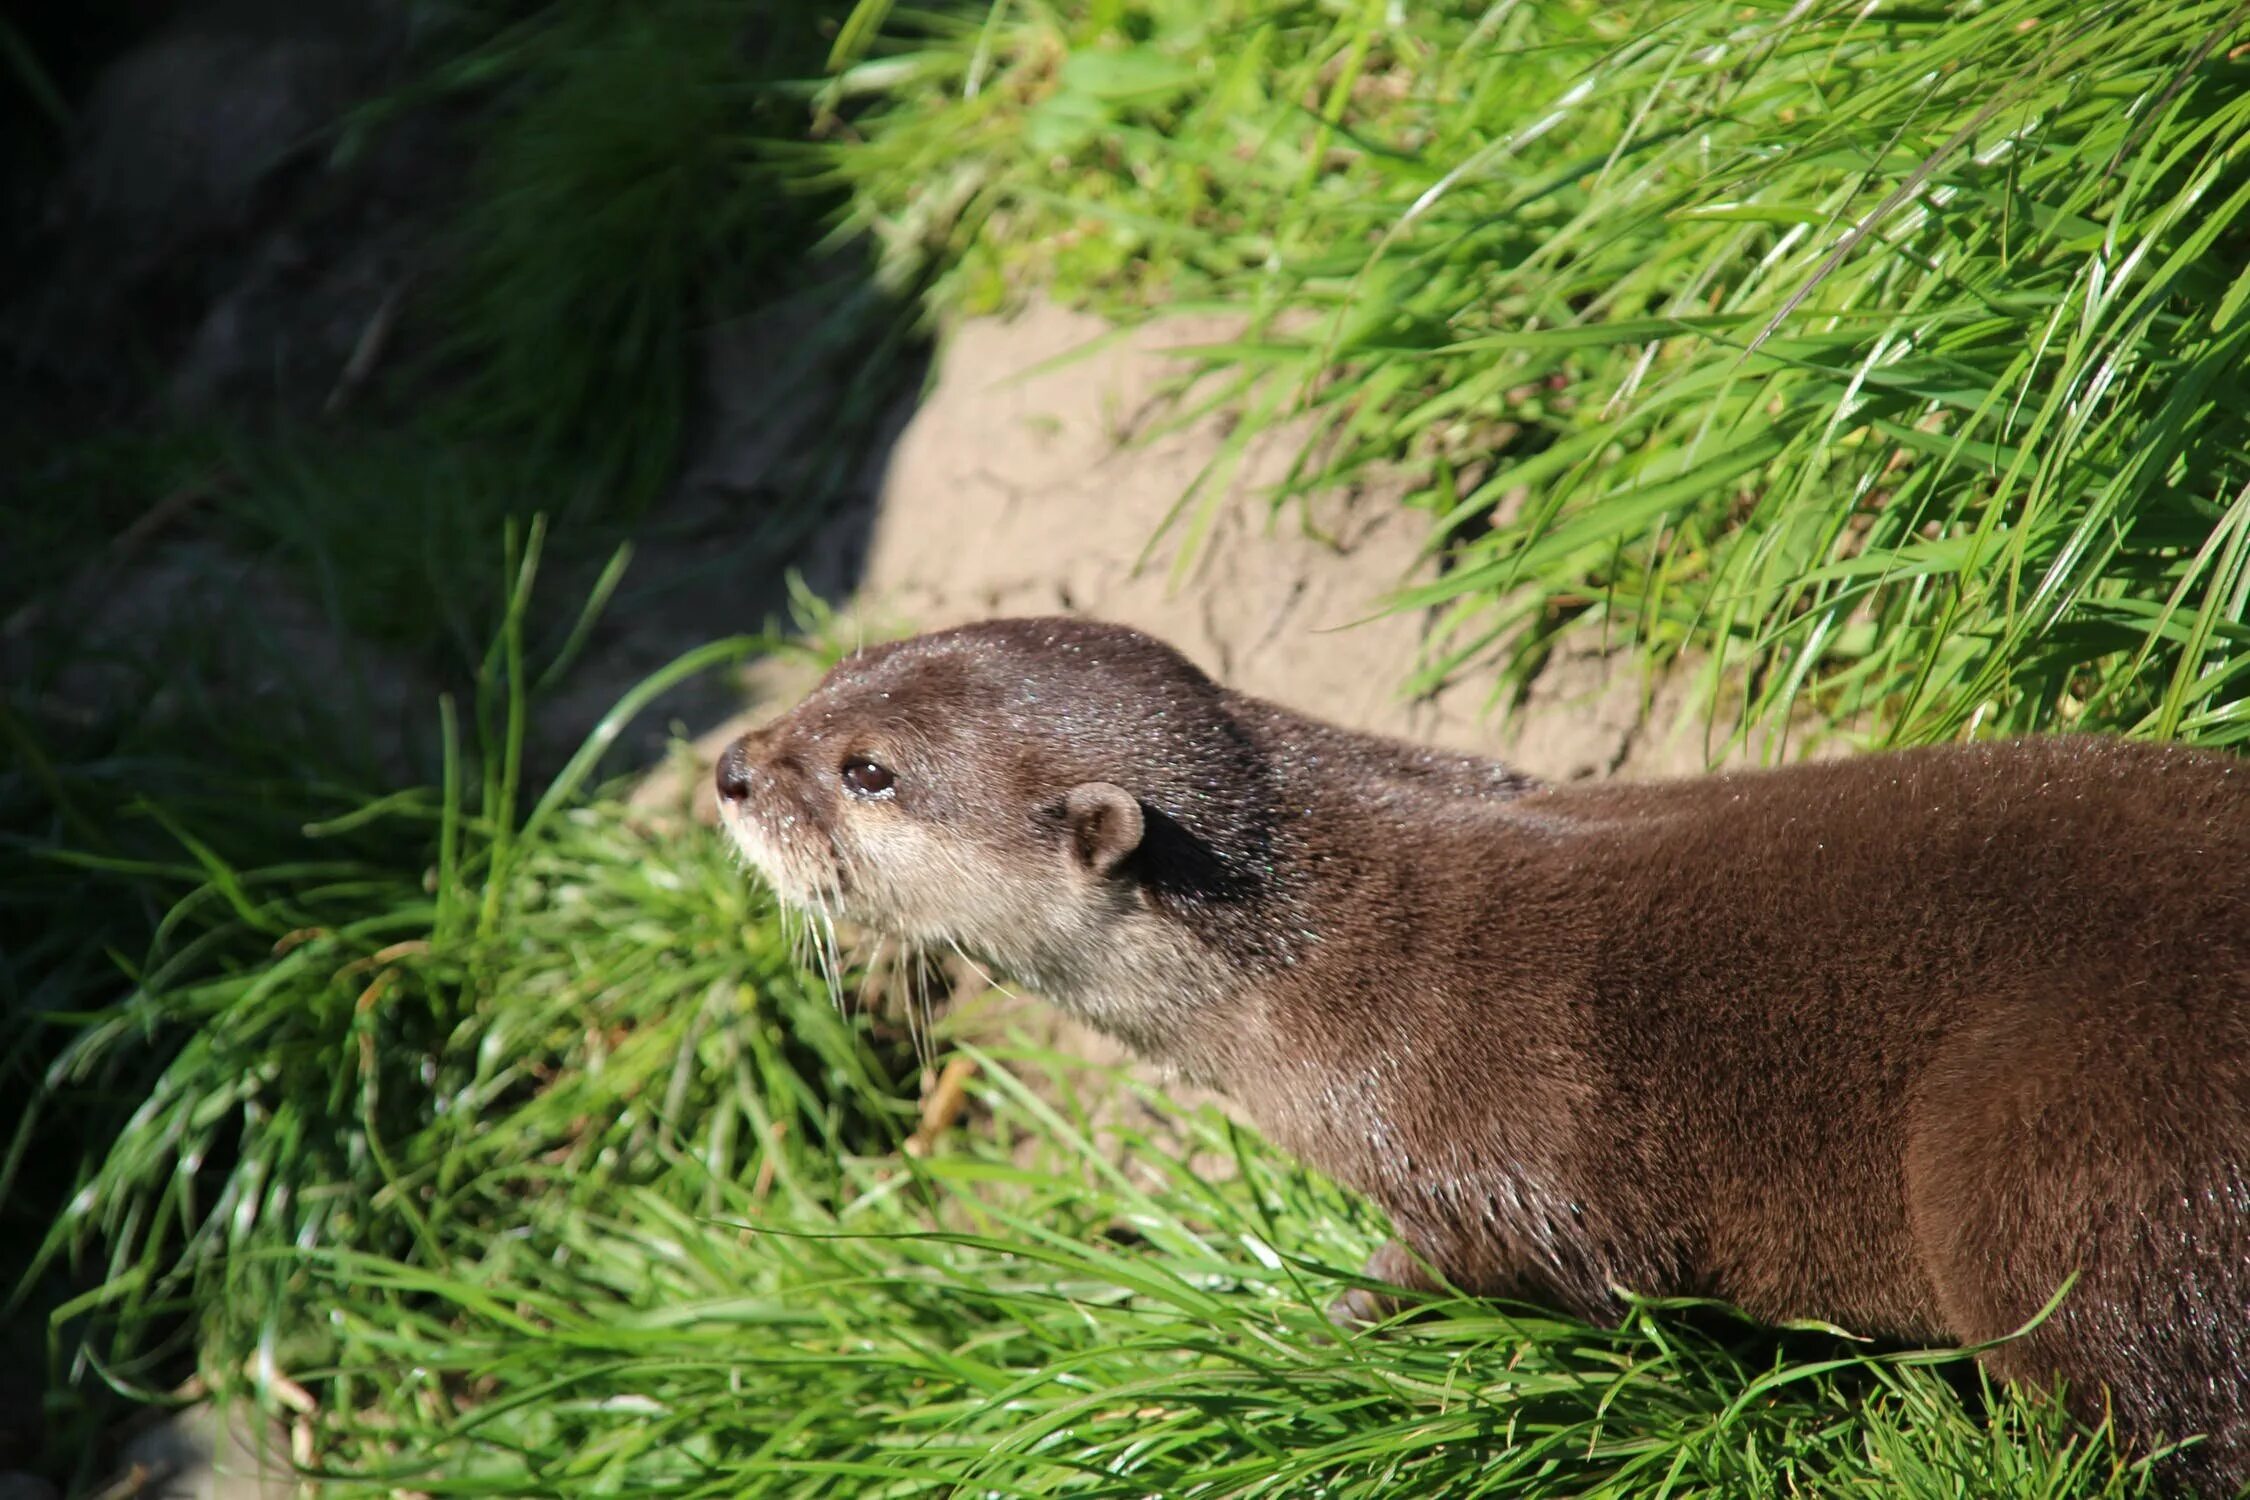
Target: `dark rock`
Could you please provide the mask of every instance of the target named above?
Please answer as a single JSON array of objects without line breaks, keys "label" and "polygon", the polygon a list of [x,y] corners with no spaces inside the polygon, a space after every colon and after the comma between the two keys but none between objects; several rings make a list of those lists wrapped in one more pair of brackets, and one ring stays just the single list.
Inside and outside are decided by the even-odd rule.
[{"label": "dark rock", "polygon": [[[147,397],[150,371],[172,371],[154,387],[194,410],[235,392],[316,408],[325,403],[368,328],[404,282],[398,244],[427,238],[429,127],[377,133],[370,148],[346,162],[335,149],[346,112],[389,82],[404,60],[409,6],[386,0],[291,6],[246,0],[195,5],[104,67],[91,84],[43,231],[20,249],[32,267],[21,302],[0,312],[0,361],[68,406],[90,396],[114,408]],[[391,232],[401,217],[416,221],[411,235]]]},{"label": "dark rock", "polygon": [[85,138],[66,183],[67,212],[113,239],[125,256],[119,270],[131,275],[187,239],[239,227],[250,212],[255,191],[279,167],[310,144],[354,82],[355,60],[340,42],[314,37],[212,35],[190,31],[161,36],[112,65],[97,84],[84,116]]}]

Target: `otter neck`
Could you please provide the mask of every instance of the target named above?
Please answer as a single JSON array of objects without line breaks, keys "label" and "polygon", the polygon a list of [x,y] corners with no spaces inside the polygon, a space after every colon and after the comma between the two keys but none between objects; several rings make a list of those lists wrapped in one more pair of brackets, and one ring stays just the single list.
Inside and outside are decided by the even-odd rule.
[{"label": "otter neck", "polygon": [[1212,1083],[1213,1039],[1240,1010],[1240,1001],[1250,979],[1229,956],[1205,942],[1197,933],[1147,907],[1126,913],[1073,941],[982,955],[997,969],[1083,1022],[1125,1044],[1140,1056],[1172,1067],[1200,1083]]},{"label": "otter neck", "polygon": [[1160,815],[1129,907],[1045,954],[1025,955],[1013,968],[1028,986],[1149,1058],[1175,1066],[1200,1083],[1236,1089],[1238,1068],[1274,1054],[1270,1032],[1293,1021],[1267,1013],[1264,997],[1277,977],[1317,967],[1346,935],[1335,930],[1340,919],[1362,940],[1372,924],[1401,945],[1400,964],[1410,963],[1415,939],[1402,926],[1410,905],[1399,900],[1421,846],[1368,825],[1437,803],[1464,821],[1504,820],[1506,807],[1539,783],[1492,760],[1440,752],[1334,728],[1251,698],[1234,698],[1227,707],[1244,752],[1235,797],[1209,837]]}]

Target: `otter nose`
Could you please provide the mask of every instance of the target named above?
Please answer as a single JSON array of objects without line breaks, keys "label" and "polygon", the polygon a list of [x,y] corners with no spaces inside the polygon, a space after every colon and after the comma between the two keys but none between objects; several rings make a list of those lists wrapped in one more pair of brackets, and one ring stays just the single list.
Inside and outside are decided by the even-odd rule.
[{"label": "otter nose", "polygon": [[745,737],[735,740],[719,757],[715,770],[715,785],[718,796],[724,801],[739,802],[748,798],[751,789],[752,771]]}]

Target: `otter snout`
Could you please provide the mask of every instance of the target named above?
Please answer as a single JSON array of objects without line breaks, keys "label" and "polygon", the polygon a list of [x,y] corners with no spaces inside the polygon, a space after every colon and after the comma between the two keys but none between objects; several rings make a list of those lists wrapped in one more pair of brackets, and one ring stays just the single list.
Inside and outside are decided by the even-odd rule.
[{"label": "otter snout", "polygon": [[776,730],[770,727],[744,733],[720,752],[712,771],[721,823],[738,848],[787,901],[803,906],[842,886],[833,809],[824,803],[820,788],[806,775],[792,741],[777,739]]},{"label": "otter snout", "polygon": [[718,758],[714,774],[716,793],[723,803],[741,803],[750,796],[755,772],[749,746],[751,736],[746,734],[734,740]]},{"label": "otter snout", "polygon": [[760,795],[772,796],[778,778],[798,776],[803,768],[798,757],[786,742],[776,751],[777,727],[771,725],[747,731],[735,740],[720,754],[714,769],[715,788],[722,803],[739,806]]}]

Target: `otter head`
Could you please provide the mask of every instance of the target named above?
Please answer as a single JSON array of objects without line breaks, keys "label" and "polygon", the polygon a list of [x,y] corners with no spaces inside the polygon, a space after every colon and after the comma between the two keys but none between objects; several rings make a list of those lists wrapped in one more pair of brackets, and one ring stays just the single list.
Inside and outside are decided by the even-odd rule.
[{"label": "otter head", "polygon": [[1253,948],[1227,929],[1272,930],[1254,916],[1271,892],[1273,825],[1270,767],[1230,710],[1230,696],[1166,644],[1125,628],[1067,619],[999,620],[867,649],[845,660],[793,711],[732,743],[717,762],[721,822],[785,902],[839,916],[930,948],[958,947],[1147,1051],[1166,1053],[1179,1041],[1182,1012],[1224,986],[1226,968]]}]

